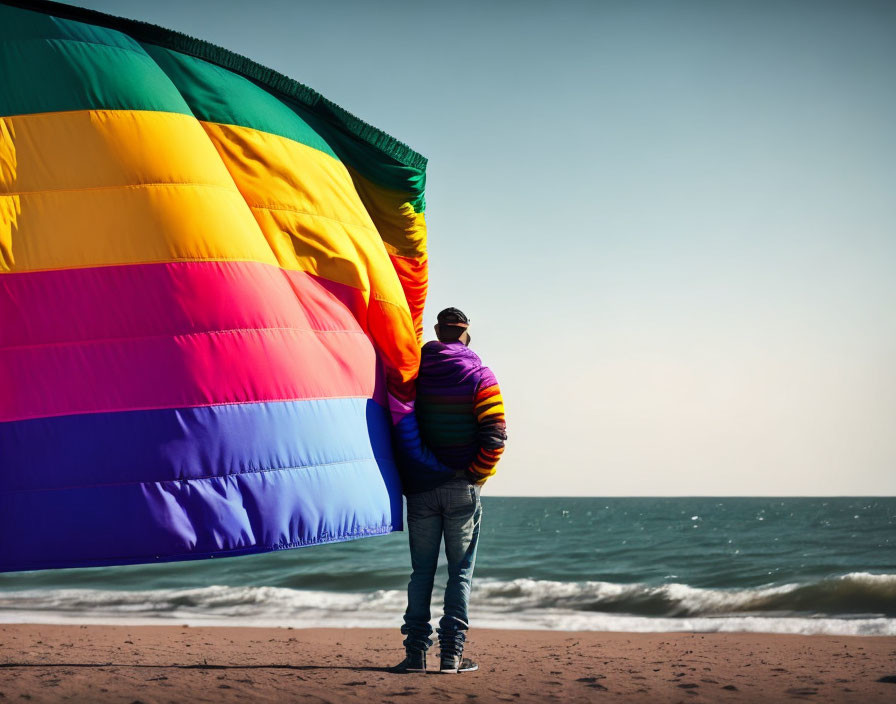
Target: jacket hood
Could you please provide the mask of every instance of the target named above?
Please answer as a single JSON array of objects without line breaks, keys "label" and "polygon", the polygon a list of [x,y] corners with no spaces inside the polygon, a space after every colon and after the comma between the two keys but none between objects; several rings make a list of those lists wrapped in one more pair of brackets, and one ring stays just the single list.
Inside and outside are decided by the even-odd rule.
[{"label": "jacket hood", "polygon": [[423,346],[421,354],[421,365],[433,364],[457,366],[465,371],[471,371],[482,366],[481,360],[474,351],[461,342],[445,343],[437,341],[430,341]]}]

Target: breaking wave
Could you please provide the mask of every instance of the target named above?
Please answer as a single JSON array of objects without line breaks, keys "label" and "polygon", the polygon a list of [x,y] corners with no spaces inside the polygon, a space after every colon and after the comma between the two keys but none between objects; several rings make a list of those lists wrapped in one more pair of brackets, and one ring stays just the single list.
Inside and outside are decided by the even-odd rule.
[{"label": "breaking wave", "polygon": [[666,617],[711,616],[751,613],[771,613],[775,615],[816,615],[849,616],[873,614],[888,617],[896,617],[896,575],[859,573],[852,573],[811,583],[737,589],[706,589],[675,583],[652,586],[643,584],[618,584],[606,582],[585,582],[571,583],[519,579],[508,582],[494,582],[481,584],[481,597],[512,610],[552,608]]},{"label": "breaking wave", "polygon": [[[542,580],[478,581],[474,587],[471,610],[479,627],[544,628],[563,630],[667,631],[754,631],[758,632],[896,635],[896,575],[852,573],[808,583],[737,589],[709,589],[674,583],[658,585],[599,582],[563,582]],[[314,591],[262,586],[214,586],[191,589],[158,589],[139,591],[88,589],[44,589],[0,592],[0,622],[76,622],[157,623],[161,620],[181,623],[213,625],[397,627],[404,608],[405,594],[400,589],[359,592]]]}]

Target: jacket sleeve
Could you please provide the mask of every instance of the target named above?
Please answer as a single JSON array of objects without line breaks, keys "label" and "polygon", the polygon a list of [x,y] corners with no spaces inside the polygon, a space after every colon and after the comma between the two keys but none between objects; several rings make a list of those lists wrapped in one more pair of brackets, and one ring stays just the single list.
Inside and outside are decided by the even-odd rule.
[{"label": "jacket sleeve", "polygon": [[442,464],[429,449],[424,442],[421,435],[417,418],[411,405],[411,411],[394,426],[393,434],[396,457],[400,472],[404,475],[413,472],[453,473],[453,470]]},{"label": "jacket sleeve", "polygon": [[477,427],[477,433],[479,449],[476,457],[467,470],[472,481],[479,484],[483,483],[496,472],[496,466],[503,452],[507,437],[503,399],[496,378],[488,368],[483,368],[481,378],[474,399],[474,411]]}]

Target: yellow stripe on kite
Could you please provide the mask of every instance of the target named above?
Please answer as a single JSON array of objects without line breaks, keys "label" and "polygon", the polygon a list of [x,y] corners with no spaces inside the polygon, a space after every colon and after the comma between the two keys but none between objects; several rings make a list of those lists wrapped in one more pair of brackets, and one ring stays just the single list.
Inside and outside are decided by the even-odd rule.
[{"label": "yellow stripe on kite", "polygon": [[287,138],[239,126],[204,123],[204,127],[245,200],[252,210],[261,229],[282,266],[304,270],[334,281],[365,290],[374,289],[379,298],[396,304],[407,310],[407,302],[379,232],[361,201],[350,175],[341,162],[317,150]]},{"label": "yellow stripe on kite", "polygon": [[141,183],[198,183],[215,185],[235,191],[233,182],[201,125],[194,117],[175,113],[125,110],[99,110],[46,113],[0,118],[0,162],[7,166],[0,169],[0,193],[24,193],[49,190],[66,190],[134,185]]},{"label": "yellow stripe on kite", "polygon": [[386,248],[345,167],[330,156],[289,139],[243,127],[200,123],[191,116],[150,111],[104,110],[27,115],[0,119],[0,272],[12,272],[188,260],[226,260],[257,261],[308,272],[358,289],[407,310],[407,303]]},{"label": "yellow stripe on kite", "polygon": [[427,233],[424,212],[416,213],[407,199],[407,195],[381,187],[366,179],[349,167],[357,192],[375,224],[390,253],[406,257],[418,258],[425,256]]},{"label": "yellow stripe on kite", "polygon": [[18,196],[0,196],[0,200],[18,200],[18,212],[14,221],[0,220],[0,242],[6,242],[4,249],[8,253],[0,263],[0,272],[14,272],[192,260],[226,260],[257,261],[277,265],[276,260],[245,203],[235,189],[209,185],[162,185],[151,185],[40,192]]}]

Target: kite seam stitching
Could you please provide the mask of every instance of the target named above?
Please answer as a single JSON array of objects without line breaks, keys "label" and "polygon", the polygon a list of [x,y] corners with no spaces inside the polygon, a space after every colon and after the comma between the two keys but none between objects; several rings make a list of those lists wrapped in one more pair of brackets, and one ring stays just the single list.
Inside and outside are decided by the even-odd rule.
[{"label": "kite seam stitching", "polygon": [[[19,120],[23,118],[64,115],[77,114],[75,113],[95,114],[106,113],[110,114],[119,113],[124,117],[123,113],[151,113],[155,115],[161,115],[178,116],[196,121],[202,124],[202,122],[191,113],[176,112],[171,110],[140,108],[116,108],[103,107],[99,108],[90,108],[63,110],[50,110],[35,112],[9,114],[0,116],[0,122],[5,121]],[[0,0],[0,4],[4,3]]]},{"label": "kite seam stitching", "polygon": [[[163,259],[145,260],[134,262],[115,262],[103,264],[89,264],[74,266],[64,266],[34,269],[23,269],[15,271],[0,271],[0,276],[7,275],[25,275],[33,273],[53,272],[99,268],[123,267],[165,264],[230,262],[256,264],[270,266],[286,272],[297,272],[316,277],[318,275],[303,269],[287,269],[278,264],[256,259],[247,259],[243,257],[183,257],[175,259],[167,258]],[[342,284],[359,291],[362,289],[355,289],[348,284]]]},{"label": "kite seam stitching", "polygon": [[75,340],[6,346],[0,346],[0,353],[10,350],[27,349],[71,345],[86,345],[113,342],[125,342],[129,341],[171,338],[171,339],[204,335],[226,334],[240,332],[288,331],[303,332],[311,332],[317,334],[326,334],[331,333],[367,336],[362,330],[328,330],[309,328],[281,327],[260,327],[258,328],[235,328],[216,330],[209,330],[189,332],[138,336],[111,337],[87,340]]},{"label": "kite seam stitching", "polygon": [[258,468],[218,475],[206,475],[197,477],[141,480],[122,482],[114,482],[98,484],[79,485],[33,489],[6,489],[0,490],[0,494],[32,493],[58,491],[67,491],[81,489],[90,489],[102,487],[123,486],[131,486],[141,484],[177,483],[184,484],[193,481],[235,477],[281,471],[312,469],[350,464],[372,460],[378,462],[395,462],[391,459],[374,455],[357,458],[324,463],[281,467]]},{"label": "kite seam stitching", "polygon": [[375,300],[380,303],[387,304],[396,308],[403,310],[408,310],[407,304],[403,305],[400,303],[395,302],[381,297],[374,292],[372,295],[373,300]]},{"label": "kite seam stitching", "polygon": [[[272,137],[282,139],[326,157],[345,170],[345,174],[349,179],[353,181],[351,175],[348,171],[346,166],[335,153],[329,153],[318,147],[314,146],[294,137],[253,126],[242,124],[201,119],[200,117],[183,113],[172,113],[194,118],[208,134],[211,131],[206,127],[221,127],[233,130],[245,130]],[[329,145],[324,140],[324,144]]]},{"label": "kite seam stitching", "polygon": [[[318,280],[347,287],[353,291],[363,294],[368,291],[348,283],[327,278],[311,270],[285,267],[276,262],[270,262],[257,259],[248,259],[244,257],[183,257],[174,259],[170,258],[147,260],[133,262],[118,262],[70,266],[60,266],[35,269],[5,270],[0,267],[0,277],[7,276],[22,276],[34,273],[52,272],[98,268],[137,266],[162,264],[231,262],[254,264],[258,264],[272,267],[284,273],[294,272],[304,274]],[[372,294],[373,299],[401,308],[401,303],[381,298],[376,294]]]},{"label": "kite seam stitching", "polygon": [[0,193],[0,196],[7,196],[12,197],[34,195],[46,193],[67,192],[79,192],[134,189],[150,187],[181,186],[194,186],[218,189],[239,197],[241,202],[245,201],[238,189],[227,185],[198,182],[155,182],[131,184],[123,184],[104,186],[41,189],[29,191],[13,191]]},{"label": "kite seam stitching", "polygon": [[48,414],[19,416],[0,416],[0,423],[26,421],[56,418],[78,415],[87,415],[107,413],[125,413],[146,411],[177,410],[197,408],[209,408],[221,406],[250,405],[270,403],[280,403],[314,401],[324,401],[336,399],[354,399],[373,400],[371,395],[347,394],[343,395],[313,396],[270,398],[251,400],[215,401],[204,403],[187,403],[177,406],[165,405],[116,408],[106,408],[57,412]]},{"label": "kite seam stitching", "polygon": [[[92,560],[83,560],[64,564],[68,567],[79,567],[128,564],[154,564],[173,561],[185,556],[190,556],[194,559],[210,558],[231,553],[251,554],[339,542],[345,542],[359,537],[375,535],[385,535],[396,530],[394,523],[386,523],[362,528],[330,537],[330,533],[322,533],[327,537],[323,539],[305,539],[287,543],[261,544],[245,547],[226,548],[218,550],[198,552],[183,552],[166,555],[165,560],[161,560],[159,555],[152,553],[135,557],[129,556],[115,556]],[[43,562],[20,562],[16,564],[29,566],[18,568],[3,567],[3,571],[17,571],[23,569],[37,569],[36,565],[51,564],[45,561]],[[128,563],[120,563],[121,559],[127,559]],[[52,563],[53,567],[59,567],[58,563]],[[151,554],[154,559],[149,559]]]},{"label": "kite seam stitching", "polygon": [[309,216],[330,221],[350,227],[356,227],[371,231],[375,233],[379,236],[379,232],[375,226],[359,223],[355,223],[315,213],[279,205],[274,206],[250,203],[247,199],[246,202],[251,209],[281,211],[292,212],[296,214]]},{"label": "kite seam stitching", "polygon": [[[148,60],[157,66],[155,61],[145,50],[122,46],[84,39],[69,37],[33,37],[31,38],[21,38],[5,39],[3,43],[22,43],[33,42],[48,43],[52,42],[80,44],[91,46],[100,47],[127,52]],[[139,46],[139,42],[124,32],[118,32],[123,36],[133,41]]]}]

